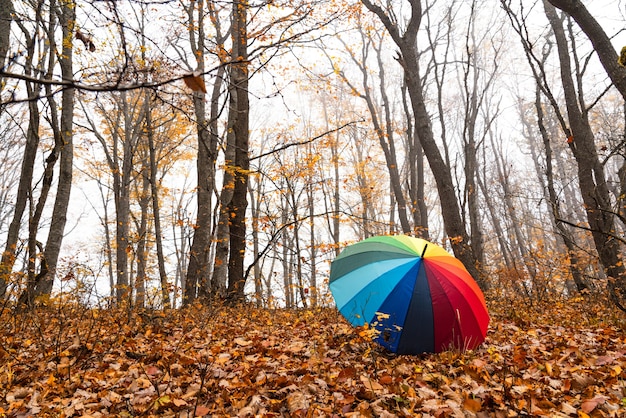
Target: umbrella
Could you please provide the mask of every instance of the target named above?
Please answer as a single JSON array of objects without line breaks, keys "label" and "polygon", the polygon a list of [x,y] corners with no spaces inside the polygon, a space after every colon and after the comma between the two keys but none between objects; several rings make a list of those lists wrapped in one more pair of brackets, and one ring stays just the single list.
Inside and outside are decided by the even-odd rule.
[{"label": "umbrella", "polygon": [[346,247],[332,263],[329,284],[338,309],[345,318],[355,326],[367,325],[377,330],[375,340],[390,351],[402,354],[417,354],[425,352],[438,352],[450,349],[474,349],[484,341],[489,321],[489,316],[481,290],[460,261],[439,246],[422,239],[401,235],[397,236],[375,236]]}]

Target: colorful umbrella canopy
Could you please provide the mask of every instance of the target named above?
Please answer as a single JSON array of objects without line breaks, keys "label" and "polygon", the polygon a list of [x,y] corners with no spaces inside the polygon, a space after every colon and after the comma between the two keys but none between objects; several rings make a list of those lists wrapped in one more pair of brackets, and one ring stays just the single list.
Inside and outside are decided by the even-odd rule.
[{"label": "colorful umbrella canopy", "polygon": [[347,320],[357,327],[367,324],[378,331],[375,340],[390,351],[402,354],[417,354],[425,352],[438,352],[450,349],[474,349],[484,341],[489,321],[489,316],[482,291],[459,260],[454,257],[441,247],[422,239],[402,236],[375,236],[346,247],[331,264],[330,287],[338,309]]}]

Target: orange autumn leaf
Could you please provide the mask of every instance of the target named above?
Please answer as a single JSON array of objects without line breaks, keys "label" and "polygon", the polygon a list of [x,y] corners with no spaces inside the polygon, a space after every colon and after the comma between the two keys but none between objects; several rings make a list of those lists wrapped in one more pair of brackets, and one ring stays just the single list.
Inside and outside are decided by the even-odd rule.
[{"label": "orange autumn leaf", "polygon": [[203,79],[198,72],[194,72],[183,77],[183,80],[186,86],[195,92],[201,92],[206,94],[207,92],[205,84]]},{"label": "orange autumn leaf", "polygon": [[210,411],[210,409],[206,406],[202,405],[195,407],[195,417],[203,417],[208,415]]},{"label": "orange autumn leaf", "polygon": [[482,404],[480,400],[471,398],[466,398],[464,402],[463,403],[463,408],[468,411],[476,413],[480,411],[482,407]]}]

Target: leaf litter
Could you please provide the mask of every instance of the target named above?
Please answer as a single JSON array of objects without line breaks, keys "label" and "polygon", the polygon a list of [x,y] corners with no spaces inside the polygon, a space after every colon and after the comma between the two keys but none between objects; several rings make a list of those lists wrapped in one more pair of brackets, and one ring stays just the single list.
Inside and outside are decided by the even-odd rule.
[{"label": "leaf litter", "polygon": [[511,305],[491,303],[492,322],[485,343],[475,351],[401,356],[387,353],[369,339],[368,334],[351,327],[334,309],[300,310],[271,310],[248,307],[200,307],[162,312],[85,309],[71,305],[46,307],[19,316],[4,310],[0,340],[0,416],[106,417],[192,417],[215,416],[246,417],[510,417],[539,416],[562,417],[626,417],[626,339],[622,319],[607,320],[602,310],[590,315],[583,299],[564,304],[547,306],[534,312],[511,309]]}]

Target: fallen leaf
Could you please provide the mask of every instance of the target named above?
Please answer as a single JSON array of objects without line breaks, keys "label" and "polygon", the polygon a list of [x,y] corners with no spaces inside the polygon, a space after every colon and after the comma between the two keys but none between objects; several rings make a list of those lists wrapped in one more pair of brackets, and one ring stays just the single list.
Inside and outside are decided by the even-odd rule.
[{"label": "fallen leaf", "polygon": [[582,411],[588,414],[592,412],[597,406],[603,404],[607,399],[606,397],[602,396],[597,396],[592,399],[584,401],[581,405],[581,407],[580,407]]},{"label": "fallen leaf", "polygon": [[211,409],[204,405],[200,405],[196,407],[194,413],[195,417],[203,417],[209,414]]},{"label": "fallen leaf", "polygon": [[205,83],[203,79],[198,72],[194,72],[194,73],[186,75],[182,78],[186,86],[195,92],[201,92],[206,94],[207,92]]},{"label": "fallen leaf", "polygon": [[379,379],[379,383],[380,383],[383,385],[390,385],[392,382],[393,384],[393,379],[391,375],[387,374],[383,374]]},{"label": "fallen leaf", "polygon": [[360,379],[367,389],[374,391],[380,391],[384,389],[382,385],[375,380],[370,378],[370,377],[363,375],[361,375]]},{"label": "fallen leaf", "polygon": [[157,367],[153,366],[149,366],[147,367],[146,368],[146,374],[150,376],[154,376],[160,374],[161,372]]},{"label": "fallen leaf", "polygon": [[573,407],[573,406],[566,402],[562,402],[561,405],[561,412],[562,412],[569,415],[572,414],[576,414],[577,412],[576,408]]},{"label": "fallen leaf", "polygon": [[174,398],[173,400],[172,398],[172,402],[176,407],[180,407],[188,405],[188,404],[185,400],[181,399]]},{"label": "fallen leaf", "polygon": [[341,383],[345,382],[348,379],[354,379],[356,376],[356,369],[353,367],[346,367],[341,370],[337,378],[337,382]]},{"label": "fallen leaf", "polygon": [[463,404],[463,408],[466,410],[476,413],[480,411],[482,407],[482,403],[480,400],[467,397],[464,401]]},{"label": "fallen leaf", "polygon": [[291,393],[287,397],[287,406],[289,411],[292,415],[301,410],[305,410],[309,408],[309,403],[305,395],[302,392],[299,391]]}]

